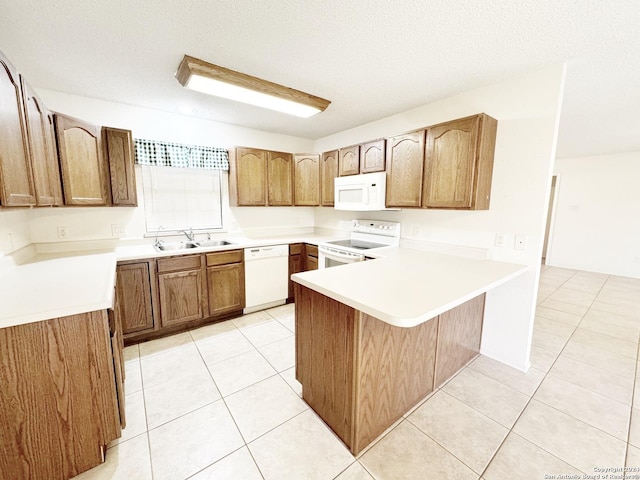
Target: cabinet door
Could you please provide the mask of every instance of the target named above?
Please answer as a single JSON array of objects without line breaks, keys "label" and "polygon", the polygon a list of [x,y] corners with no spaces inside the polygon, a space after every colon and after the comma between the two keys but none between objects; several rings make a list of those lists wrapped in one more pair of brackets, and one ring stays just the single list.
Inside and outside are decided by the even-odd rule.
[{"label": "cabinet door", "polygon": [[102,150],[101,133],[99,127],[87,123],[73,118],[56,114],[55,118],[57,141],[62,175],[65,204],[70,205],[107,205],[109,201],[108,178],[108,170]]},{"label": "cabinet door", "polygon": [[361,173],[370,173],[384,171],[385,169],[385,139],[367,143],[362,145],[360,149],[361,165]]},{"label": "cabinet door", "polygon": [[300,254],[290,254],[289,259],[289,273],[288,294],[288,298],[291,302],[294,297],[294,282],[290,278],[292,274],[298,273],[304,270],[303,259],[304,257]]},{"label": "cabinet door", "polygon": [[209,316],[218,316],[227,313],[242,310],[245,305],[245,296],[244,263],[233,263],[235,264],[221,265],[207,268],[207,277],[209,308]]},{"label": "cabinet door", "polygon": [[20,92],[19,79],[13,67],[4,56],[0,53],[0,204],[4,206],[24,206],[36,204],[35,190],[33,184],[26,129]]},{"label": "cabinet door", "polygon": [[161,322],[163,327],[169,326],[203,318],[202,297],[203,275],[201,269],[193,270],[159,274],[158,276],[159,284],[159,292],[161,315]]},{"label": "cabinet door", "polygon": [[386,207],[421,207],[422,182],[424,157],[424,148],[425,130],[394,137],[387,139],[387,182]]},{"label": "cabinet door", "polygon": [[321,170],[321,206],[333,206],[335,194],[334,191],[334,180],[338,175],[338,150],[322,153]]},{"label": "cabinet door", "polygon": [[128,206],[137,206],[137,197],[134,164],[134,152],[131,131],[106,127],[102,128],[105,155],[108,161],[110,177],[110,182],[113,205]]},{"label": "cabinet door", "polygon": [[29,142],[31,162],[36,198],[36,205],[41,206],[61,205],[61,182],[55,146],[48,144],[54,141],[51,131],[49,114],[40,99],[21,76],[22,91],[25,110],[25,117]]},{"label": "cabinet door", "polygon": [[320,154],[299,154],[294,156],[294,200],[296,206],[318,206],[320,203]]},{"label": "cabinet door", "polygon": [[454,121],[432,127],[427,131],[423,199],[423,206],[438,208],[470,208],[476,171],[477,145],[479,121],[479,117],[475,116]]},{"label": "cabinet door", "polygon": [[339,176],[355,175],[360,173],[360,146],[358,145],[339,149]]},{"label": "cabinet door", "polygon": [[51,111],[47,111],[45,128],[46,146],[48,151],[47,156],[48,158],[53,159],[48,165],[49,177],[51,180],[50,184],[51,192],[54,198],[54,206],[60,206],[64,205],[61,174],[60,169],[55,131],[54,115]]},{"label": "cabinet door", "polygon": [[292,180],[293,170],[292,166],[293,162],[292,155],[288,153],[274,152],[267,152],[267,164],[268,206],[293,206],[293,184]]},{"label": "cabinet door", "polygon": [[151,298],[150,270],[148,262],[120,265],[117,268],[116,295],[119,304],[120,316],[124,335],[136,332],[149,331],[154,329],[154,323]]},{"label": "cabinet door", "polygon": [[236,161],[237,202],[238,206],[262,206],[266,205],[266,189],[265,185],[266,175],[266,160],[267,152],[262,150],[247,148],[237,148],[235,163]]}]

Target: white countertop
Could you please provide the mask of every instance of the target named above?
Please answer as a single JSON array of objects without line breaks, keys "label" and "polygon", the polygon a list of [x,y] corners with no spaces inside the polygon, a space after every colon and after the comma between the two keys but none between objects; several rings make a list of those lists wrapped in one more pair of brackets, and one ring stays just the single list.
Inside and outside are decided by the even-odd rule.
[{"label": "white countertop", "polygon": [[66,316],[111,308],[113,303],[116,256],[113,251],[71,252],[63,254],[41,254],[31,257],[28,261],[0,271],[0,328]]},{"label": "white countertop", "polygon": [[301,242],[316,243],[336,238],[324,235],[305,234],[260,238],[238,237],[231,239],[235,244],[215,247],[198,248],[186,250],[159,252],[150,244],[131,246],[125,246],[107,250],[91,250],[36,254],[0,270],[0,328],[8,327],[76,314],[106,309],[113,307],[116,266],[117,261],[137,260],[178,255],[203,253],[266,245],[285,244]]},{"label": "white countertop", "polygon": [[413,327],[457,306],[525,272],[526,266],[487,260],[480,260],[403,248],[385,249],[383,258],[325,269],[298,273],[291,276],[295,282],[395,326],[404,327]]},{"label": "white countertop", "polygon": [[[375,251],[376,260],[293,275],[295,281],[348,305],[394,325],[409,327],[429,319],[524,272],[524,266],[431,253],[405,248],[391,247]],[[209,252],[287,243],[316,243],[337,239],[334,235],[302,234],[263,238],[228,238],[235,244],[223,246],[176,251],[157,252],[152,245],[127,246],[114,249],[38,254],[7,268],[0,269],[0,328],[110,308],[113,304],[116,262],[188,254],[199,254]]]}]

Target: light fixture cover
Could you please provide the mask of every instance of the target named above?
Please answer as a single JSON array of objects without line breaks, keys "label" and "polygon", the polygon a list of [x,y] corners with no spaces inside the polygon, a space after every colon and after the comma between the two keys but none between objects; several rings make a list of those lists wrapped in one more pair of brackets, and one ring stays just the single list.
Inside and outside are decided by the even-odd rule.
[{"label": "light fixture cover", "polygon": [[279,111],[306,118],[325,110],[331,102],[327,100],[290,88],[206,62],[185,54],[176,73],[177,80],[186,88],[221,97]]}]

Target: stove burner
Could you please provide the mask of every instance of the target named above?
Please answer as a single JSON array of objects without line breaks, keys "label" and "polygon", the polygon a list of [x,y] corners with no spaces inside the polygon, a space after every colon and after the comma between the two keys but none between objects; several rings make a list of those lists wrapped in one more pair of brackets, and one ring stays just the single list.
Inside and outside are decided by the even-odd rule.
[{"label": "stove burner", "polygon": [[346,240],[331,241],[326,243],[328,244],[350,248],[360,250],[366,250],[374,248],[383,247],[387,246],[387,245],[359,240],[345,239]]}]

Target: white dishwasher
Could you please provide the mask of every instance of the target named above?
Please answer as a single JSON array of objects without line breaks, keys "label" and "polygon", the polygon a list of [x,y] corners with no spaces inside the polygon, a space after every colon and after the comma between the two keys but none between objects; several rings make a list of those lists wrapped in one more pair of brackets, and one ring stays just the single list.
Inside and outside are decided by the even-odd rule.
[{"label": "white dishwasher", "polygon": [[288,296],[288,279],[289,249],[287,244],[244,249],[245,275],[245,286],[246,306],[243,313],[249,313],[285,303]]}]

